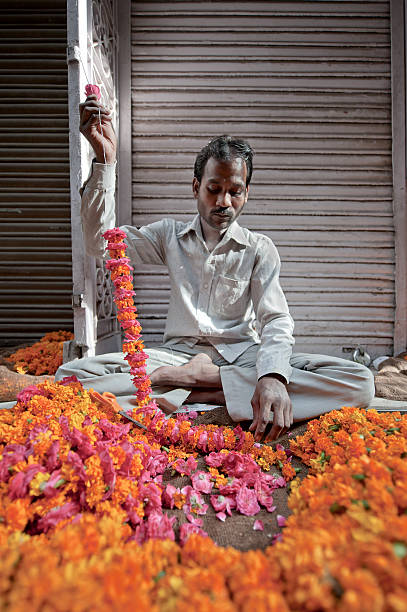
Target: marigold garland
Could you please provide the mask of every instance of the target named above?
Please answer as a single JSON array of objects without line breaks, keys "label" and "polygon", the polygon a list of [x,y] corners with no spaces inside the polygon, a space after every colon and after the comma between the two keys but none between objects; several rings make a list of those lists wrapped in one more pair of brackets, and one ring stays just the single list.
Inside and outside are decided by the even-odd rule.
[{"label": "marigold garland", "polygon": [[[123,345],[123,351],[130,366],[130,373],[136,389],[136,396],[139,408],[146,406],[150,403],[151,383],[146,373],[146,361],[148,356],[144,351],[144,346],[141,336],[141,326],[137,319],[137,309],[134,303],[134,292],[131,273],[133,269],[130,265],[125,253],[127,246],[124,241],[126,235],[124,231],[115,228],[106,232],[102,235],[107,241],[107,249],[111,258],[106,263],[106,267],[111,273],[111,278],[115,288],[114,297],[118,313],[117,317],[124,331],[125,337]],[[156,407],[154,402],[151,407]]]},{"label": "marigold garland", "polygon": [[13,364],[15,371],[22,374],[28,374],[39,375],[46,374],[53,375],[62,364],[63,356],[63,342],[74,339],[74,335],[68,331],[58,330],[60,331],[49,332],[36,343],[30,346],[19,349],[8,357],[6,359],[9,363]]}]

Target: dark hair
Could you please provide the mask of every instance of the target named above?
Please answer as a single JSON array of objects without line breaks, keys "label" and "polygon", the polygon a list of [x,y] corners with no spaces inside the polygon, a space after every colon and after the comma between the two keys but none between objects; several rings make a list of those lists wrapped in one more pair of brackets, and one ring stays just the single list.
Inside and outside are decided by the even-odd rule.
[{"label": "dark hair", "polygon": [[254,152],[251,146],[245,140],[227,135],[222,135],[211,140],[197,155],[194,166],[194,176],[200,184],[208,159],[213,158],[219,161],[229,161],[236,158],[240,158],[245,161],[247,170],[246,183],[248,187],[252,176],[253,168],[253,163],[252,163]]}]

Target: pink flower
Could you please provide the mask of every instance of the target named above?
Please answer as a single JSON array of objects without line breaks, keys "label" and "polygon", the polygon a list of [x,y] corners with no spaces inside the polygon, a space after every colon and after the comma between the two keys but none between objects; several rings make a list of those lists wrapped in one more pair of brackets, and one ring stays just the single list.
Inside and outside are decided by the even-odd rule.
[{"label": "pink flower", "polygon": [[175,540],[175,535],[173,529],[173,525],[176,520],[175,516],[171,518],[159,511],[154,511],[149,515],[148,520],[137,526],[135,533],[135,538],[140,545],[149,539],[169,539],[173,541]]},{"label": "pink flower", "polygon": [[60,445],[60,441],[55,439],[52,443],[50,448],[48,452],[47,458],[46,467],[49,472],[53,471],[60,463],[59,455]]},{"label": "pink flower", "polygon": [[226,514],[223,512],[218,512],[217,514],[216,512],[216,517],[223,522],[225,522],[226,518]]},{"label": "pink flower", "polygon": [[285,481],[284,477],[280,476],[273,479],[273,488],[283,488],[287,486],[287,482]]},{"label": "pink flower", "polygon": [[100,89],[97,85],[91,84],[87,84],[85,87],[85,94],[87,97],[91,95],[96,95],[96,99],[99,100],[101,97]]},{"label": "pink flower", "polygon": [[180,489],[170,484],[167,484],[166,488],[163,492],[162,496],[163,506],[172,509],[174,506],[174,497],[175,493],[180,491]]},{"label": "pink flower", "polygon": [[104,232],[103,237],[105,240],[109,241],[113,241],[116,239],[122,239],[122,240],[126,238],[126,233],[118,228],[114,228]]},{"label": "pink flower", "polygon": [[221,495],[211,495],[210,500],[212,505],[216,512],[221,513],[225,510],[231,517],[232,513],[232,509],[236,507],[236,500],[232,497]]},{"label": "pink flower", "polygon": [[257,498],[258,502],[268,510],[268,512],[272,512],[275,507],[273,505],[273,501],[272,490],[268,487],[266,483],[259,481],[255,482],[255,491]]},{"label": "pink flower", "polygon": [[112,251],[121,250],[125,250],[127,247],[127,245],[123,242],[109,242],[107,245],[107,250]]},{"label": "pink flower", "polygon": [[145,503],[145,515],[148,516],[153,513],[158,511],[161,512],[162,504],[161,496],[162,492],[160,487],[152,482],[150,481],[140,487],[140,497]]},{"label": "pink flower", "polygon": [[189,515],[186,515],[187,520],[192,524],[198,527],[202,527],[203,525],[203,519],[197,518],[199,517],[195,517],[191,514],[187,514]]},{"label": "pink flower", "polygon": [[205,461],[210,467],[214,467],[216,468],[221,467],[224,463],[226,459],[227,455],[225,453],[215,452],[210,452],[209,455],[205,457]]},{"label": "pink flower", "polygon": [[180,543],[182,547],[193,533],[198,534],[202,536],[208,536],[208,534],[200,528],[197,526],[190,523],[185,523],[181,525],[180,530]]},{"label": "pink flower", "polygon": [[264,529],[264,525],[262,521],[260,520],[256,520],[255,522],[254,520],[253,530],[258,530],[263,531]]},{"label": "pink flower", "polygon": [[241,487],[236,496],[236,506],[238,511],[242,514],[247,516],[251,516],[256,514],[260,511],[260,507],[257,501],[257,497],[255,491],[251,489],[248,489],[245,485]]},{"label": "pink flower", "polygon": [[[194,472],[197,468],[197,461],[193,456],[189,456],[187,461],[183,460],[184,459],[179,459],[172,464],[173,468],[182,475],[191,476],[192,472]],[[199,490],[201,489],[196,489]]]},{"label": "pink flower", "polygon": [[77,502],[71,501],[58,508],[54,508],[50,510],[47,514],[38,521],[37,527],[39,531],[43,531],[45,533],[50,529],[56,526],[61,520],[72,517],[79,512],[80,506]]},{"label": "pink flower", "polygon": [[46,396],[47,392],[41,389],[34,385],[30,385],[18,393],[17,397],[17,401],[26,406],[32,398],[37,395],[42,396]]},{"label": "pink flower", "polygon": [[79,382],[78,378],[74,375],[67,377],[65,377],[59,381],[58,382],[59,385],[66,386],[70,384],[71,382],[75,383]]},{"label": "pink flower", "polygon": [[113,461],[107,449],[106,449],[99,453],[101,467],[103,471],[104,479],[106,486],[106,492],[104,496],[103,495],[103,500],[110,498],[114,489],[116,480],[116,474],[114,466]]},{"label": "pink flower", "polygon": [[186,497],[186,503],[183,508],[185,514],[187,514],[191,511],[199,515],[205,515],[208,508],[208,506],[205,502],[204,499],[200,493],[194,490],[191,486],[187,485],[181,489],[181,493],[183,493]]},{"label": "pink flower", "polygon": [[219,491],[222,495],[233,495],[237,493],[243,485],[244,483],[240,479],[233,477],[229,477],[227,483],[218,487]]},{"label": "pink flower", "polygon": [[210,473],[202,471],[197,471],[191,476],[191,480],[193,488],[197,491],[204,493],[210,493],[213,487],[213,483],[210,478]]},{"label": "pink flower", "polygon": [[105,262],[106,269],[110,270],[114,270],[114,269],[124,265],[129,269],[127,270],[133,270],[133,268],[129,265],[130,259],[127,257],[121,257],[123,258],[112,259]]},{"label": "pink flower", "polygon": [[257,463],[248,455],[242,455],[236,452],[230,452],[226,457],[223,465],[223,469],[226,470],[229,476],[240,477],[249,474],[247,473],[260,474],[261,473],[261,469]]},{"label": "pink flower", "polygon": [[284,527],[286,523],[286,517],[285,517],[281,515],[277,515],[277,523],[279,527]]},{"label": "pink flower", "polygon": [[200,434],[197,443],[197,447],[205,452],[207,451],[207,446],[208,432],[205,430],[203,430]]}]

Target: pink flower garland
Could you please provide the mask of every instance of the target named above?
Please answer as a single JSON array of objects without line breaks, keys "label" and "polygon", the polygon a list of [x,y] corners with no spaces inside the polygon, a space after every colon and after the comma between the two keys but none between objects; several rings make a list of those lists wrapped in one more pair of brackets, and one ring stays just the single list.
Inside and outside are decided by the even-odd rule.
[{"label": "pink flower garland", "polygon": [[112,281],[115,287],[114,299],[118,312],[117,317],[125,334],[125,340],[123,344],[123,351],[129,364],[133,382],[136,388],[136,395],[139,408],[151,407],[154,411],[157,407],[155,402],[151,402],[151,382],[146,373],[146,361],[148,356],[144,351],[144,346],[141,336],[141,326],[137,319],[137,311],[133,297],[135,293],[133,288],[131,271],[134,269],[129,265],[130,259],[124,254],[127,247],[124,241],[126,235],[124,231],[115,228],[106,232],[102,235],[108,242],[107,249],[111,258],[106,263],[106,267],[111,273]]}]

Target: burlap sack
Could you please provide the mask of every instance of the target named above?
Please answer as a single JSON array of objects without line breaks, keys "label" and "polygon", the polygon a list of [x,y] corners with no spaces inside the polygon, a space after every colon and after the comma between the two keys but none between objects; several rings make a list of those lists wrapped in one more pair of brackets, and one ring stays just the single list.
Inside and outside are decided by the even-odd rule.
[{"label": "burlap sack", "polygon": [[375,393],[376,397],[393,400],[403,401],[407,401],[407,351],[395,357],[391,357],[382,362],[378,368],[379,372],[375,375]]},{"label": "burlap sack", "polygon": [[[202,516],[203,522],[203,528],[216,543],[224,547],[231,546],[243,551],[254,549],[263,549],[270,545],[274,534],[279,533],[282,529],[278,527],[276,518],[278,514],[288,517],[290,513],[287,504],[289,486],[273,491],[273,498],[276,509],[272,514],[263,509],[255,516],[244,516],[232,510],[232,516],[227,518],[225,522],[219,521],[210,502],[210,495],[204,495],[205,501],[209,505],[206,515]],[[226,408],[221,407],[198,415],[193,424],[212,424],[228,426],[235,426],[228,414]],[[277,443],[289,448],[289,439],[304,433],[306,428],[306,423],[299,423],[290,428],[293,433],[290,437],[286,434],[277,440],[273,445]],[[177,487],[182,487],[190,483],[190,478],[177,475],[164,480]],[[307,474],[308,468],[293,456],[292,465],[300,469],[298,476],[303,479]],[[177,516],[178,526],[187,521],[183,512],[179,510],[170,510],[170,514]],[[259,519],[264,523],[264,531],[253,531],[254,522]],[[198,469],[206,469],[204,457],[200,457],[198,461]],[[240,423],[243,429],[248,429],[250,422]],[[273,467],[272,471],[279,473],[278,467]]]}]

